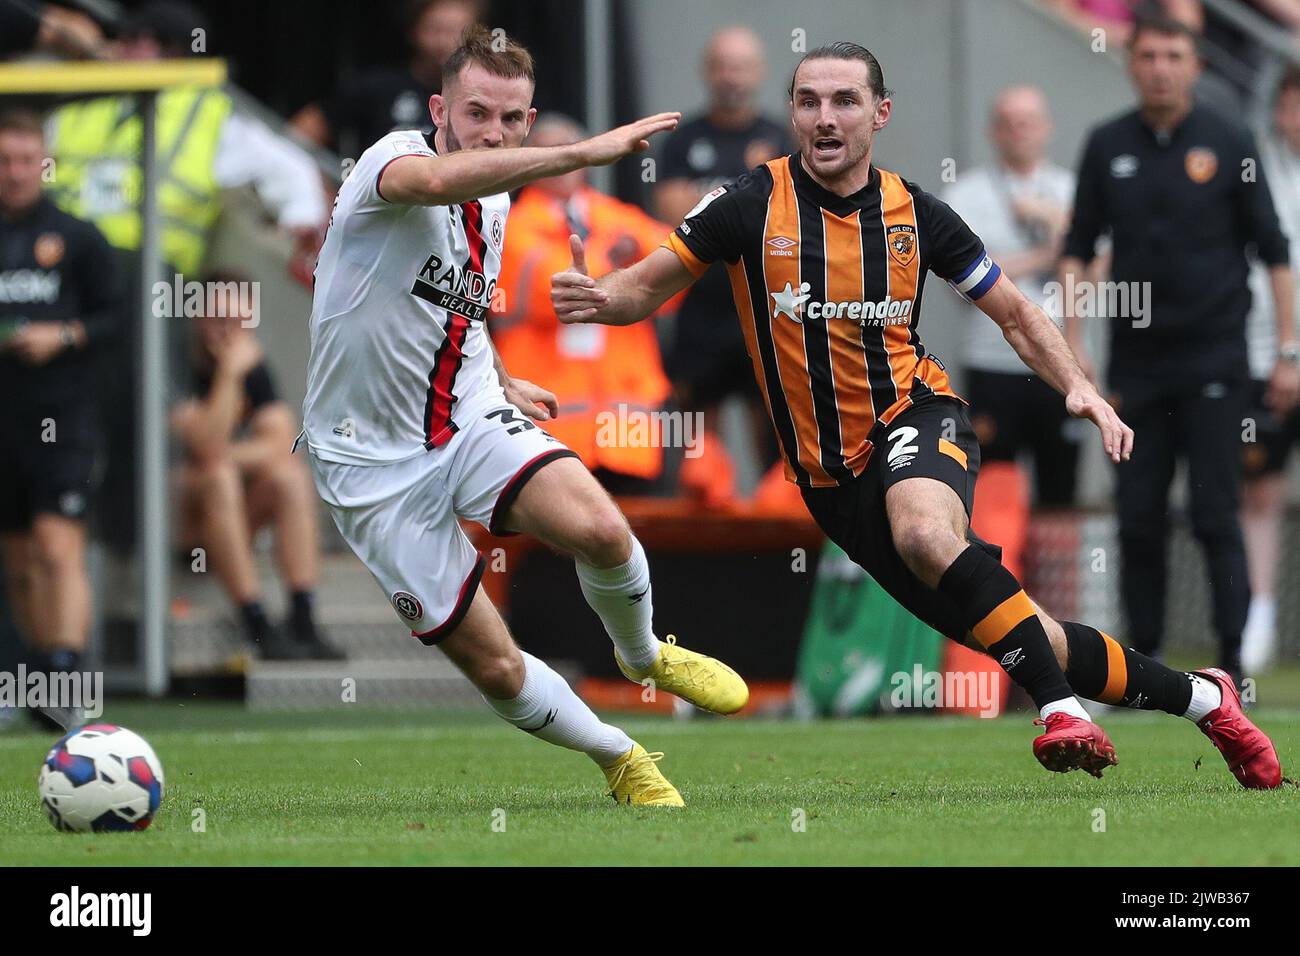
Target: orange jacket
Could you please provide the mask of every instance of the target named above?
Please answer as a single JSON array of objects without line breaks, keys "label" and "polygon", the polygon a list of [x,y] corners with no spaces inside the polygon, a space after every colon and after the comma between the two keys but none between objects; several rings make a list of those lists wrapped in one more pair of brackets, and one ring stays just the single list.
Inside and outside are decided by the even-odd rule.
[{"label": "orange jacket", "polygon": [[[550,276],[570,268],[569,227],[565,203],[534,185],[524,188],[509,213],[497,300],[503,308],[490,314],[490,332],[508,372],[553,391],[558,397],[561,415],[544,426],[576,453],[591,470],[602,467],[618,473],[652,479],[662,471],[662,449],[645,442],[630,445],[648,430],[631,427],[621,436],[611,423],[632,423],[627,414],[659,410],[671,389],[664,373],[655,325],[647,321],[624,327],[585,325],[563,326],[557,319],[550,298]],[[588,232],[585,241],[587,268],[596,277],[639,260],[659,246],[670,229],[635,207],[584,186],[569,203]],[[675,299],[660,310],[675,309]]]}]

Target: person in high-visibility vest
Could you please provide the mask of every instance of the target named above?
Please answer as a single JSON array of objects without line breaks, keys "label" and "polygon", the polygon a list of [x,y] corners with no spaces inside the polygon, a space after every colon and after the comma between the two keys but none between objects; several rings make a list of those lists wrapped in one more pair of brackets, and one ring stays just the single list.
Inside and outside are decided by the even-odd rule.
[{"label": "person in high-visibility vest", "polygon": [[[231,98],[221,89],[184,86],[161,91],[156,102],[157,155],[159,160],[158,206],[162,222],[163,261],[182,274],[196,273],[202,266],[210,231],[220,213],[220,191],[252,183],[281,226],[301,243],[316,242],[327,214],[324,192],[315,165],[306,152],[260,123],[233,111]],[[52,112],[45,131],[55,171],[49,187],[58,206],[95,224],[114,247],[135,251],[141,242],[139,159],[143,125],[132,96],[106,96],[70,103]],[[195,37],[205,30],[203,16],[184,3],[164,0],[146,5],[129,21],[115,54],[122,59],[155,59],[190,55]]]},{"label": "person in high-visibility vest", "polygon": [[[653,493],[663,469],[663,435],[648,427],[672,390],[662,367],[657,331],[649,324],[617,328],[598,326],[561,326],[550,300],[550,275],[569,266],[571,232],[585,238],[589,267],[596,276],[633,262],[655,248],[670,229],[634,206],[605,195],[586,184],[583,169],[526,186],[511,207],[498,291],[498,304],[490,315],[491,334],[504,363],[518,375],[544,384],[557,395],[561,415],[543,426],[570,448],[613,494]],[[576,142],[586,136],[575,121],[557,114],[538,118],[527,141],[529,146],[558,146]],[[675,299],[660,311],[675,311]]]},{"label": "person in high-visibility vest", "polygon": [[[230,97],[222,89],[182,86],[164,90],[156,96],[157,192],[165,280],[174,286],[202,271],[212,228],[221,211],[221,191],[251,184],[282,230],[295,237],[297,263],[314,257],[328,212],[320,174],[308,153],[260,122],[235,111]],[[47,118],[46,133],[53,174],[47,186],[56,204],[66,212],[94,223],[112,246],[130,255],[138,252],[141,240],[141,175],[139,166],[143,128],[133,95],[94,97],[61,106]],[[123,335],[105,364],[124,370],[106,383],[105,422],[111,450],[103,485],[104,498],[120,504],[101,513],[101,531],[115,550],[129,549],[134,536],[134,403],[131,392],[137,375],[131,370],[140,315],[132,308]],[[154,60],[203,53],[209,32],[204,15],[186,3],[162,0],[146,4],[129,18],[111,55],[121,60]],[[174,335],[169,347],[179,356],[184,340]]]}]

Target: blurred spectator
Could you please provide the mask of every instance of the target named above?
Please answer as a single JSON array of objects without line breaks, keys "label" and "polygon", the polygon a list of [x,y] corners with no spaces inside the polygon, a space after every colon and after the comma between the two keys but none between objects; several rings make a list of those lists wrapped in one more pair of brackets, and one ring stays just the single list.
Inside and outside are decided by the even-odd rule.
[{"label": "blurred spectator", "polygon": [[[324,193],[313,160],[301,149],[257,121],[233,111],[229,97],[219,89],[183,87],[164,90],[157,98],[157,133],[162,164],[158,203],[163,222],[163,259],[178,272],[192,274],[201,268],[211,229],[220,212],[220,191],[252,183],[283,229],[314,249],[327,215]],[[94,221],[116,248],[136,250],[140,241],[138,162],[141,125],[131,96],[109,96],[71,103],[53,112],[48,122],[49,148],[58,168],[51,188],[61,208]],[[154,0],[129,16],[112,54],[125,61],[190,56],[193,30],[207,28],[206,19],[196,8],[180,0]]]},{"label": "blurred spectator", "polygon": [[0,56],[36,51],[76,58],[96,56],[102,44],[102,32],[94,20],[82,13],[36,0],[0,0]]},{"label": "blurred spectator", "polygon": [[[204,262],[211,230],[222,209],[221,190],[252,184],[283,230],[295,237],[298,259],[315,253],[328,212],[315,162],[300,148],[258,121],[235,112],[229,96],[222,89],[187,86],[166,89],[156,97],[160,181],[157,196],[162,225],[161,243],[167,278],[196,274]],[[113,246],[135,254],[141,241],[139,159],[142,125],[132,95],[118,95],[73,102],[54,111],[47,124],[50,154],[58,170],[50,187],[56,202],[66,211],[94,222]],[[105,539],[118,550],[128,550],[135,535],[135,391],[139,314],[134,310],[115,362],[125,371],[109,384],[106,423],[113,452],[105,475],[104,494],[119,505],[100,516]],[[112,54],[125,61],[190,56],[193,30],[209,28],[200,11],[178,0],[154,0],[130,15]]]},{"label": "blurred spectator", "polygon": [[[1055,267],[1068,223],[1075,185],[1074,174],[1046,159],[1046,148],[1053,131],[1048,102],[1037,88],[1021,86],[1002,90],[994,103],[988,134],[998,158],[994,164],[965,171],[944,192],[943,198],[980,234],[991,254],[1029,298],[1045,310],[1051,306],[1046,285],[1055,279]],[[1072,505],[1075,495],[1079,437],[1067,427],[1071,421],[1060,395],[1031,373],[991,322],[969,322],[965,340],[968,387],[985,470],[990,462],[1013,462],[1023,450],[1033,453],[1038,503],[1059,508]]]},{"label": "blurred spectator", "polygon": [[[253,315],[247,282],[232,274],[209,277],[205,314],[196,320],[192,354],[193,394],[175,405],[170,422],[185,458],[179,468],[179,541],[186,550],[201,545],[238,613],[248,638],[270,659],[340,659],[345,656],[324,641],[316,626],[313,609],[320,550],[316,496],[304,463],[291,453],[298,427],[293,411],[278,397],[260,347],[248,324]],[[278,566],[288,595],[289,617],[282,630],[272,627],[263,608],[252,544],[254,533],[266,526],[274,527]]]},{"label": "blurred spectator", "polygon": [[[793,150],[785,125],[765,118],[758,112],[758,97],[766,69],[761,39],[749,27],[731,26],[720,30],[710,38],[703,60],[703,75],[709,98],[705,113],[686,121],[665,140],[654,196],[656,215],[666,223],[677,224],[709,192],[746,171]],[[679,407],[704,413],[709,424],[717,421],[719,405],[731,395],[742,396],[746,403],[755,447],[761,449],[762,469],[777,459],[773,436],[753,376],[725,270],[718,263],[689,289],[681,307],[667,364]],[[705,456],[684,462],[683,482],[692,483],[691,464],[711,472],[706,459],[723,453],[723,443],[711,434]],[[730,471],[730,464],[721,464],[717,471]]]},{"label": "blurred spectator", "polygon": [[[79,668],[91,622],[91,592],[86,566],[86,515],[96,484],[96,458],[102,444],[93,387],[96,352],[118,335],[124,295],[108,244],[94,226],[60,211],[41,191],[46,152],[39,117],[23,111],[0,115],[0,401],[6,409],[0,420],[0,533],[10,606],[33,652],[35,670],[73,671]],[[52,715],[66,726],[79,722],[75,713]]]},{"label": "blurred spectator", "polygon": [[1300,0],[1245,0],[1248,4],[1263,14],[1271,18],[1290,32],[1298,43],[1300,43]]},{"label": "blurred spectator", "polygon": [[1109,382],[1116,408],[1137,434],[1132,459],[1119,465],[1117,492],[1123,562],[1121,586],[1134,648],[1150,656],[1158,649],[1164,634],[1167,580],[1168,492],[1178,459],[1188,461],[1190,523],[1206,557],[1222,668],[1240,676],[1240,643],[1250,598],[1247,567],[1239,520],[1241,430],[1250,386],[1244,325],[1250,304],[1246,252],[1252,244],[1267,265],[1280,335],[1270,383],[1291,402],[1300,384],[1292,310],[1293,286],[1286,238],[1280,229],[1263,167],[1251,178],[1242,174],[1259,159],[1255,139],[1247,130],[1193,100],[1192,91],[1200,69],[1194,33],[1176,20],[1138,21],[1127,62],[1140,107],[1092,130],[1084,149],[1070,228],[1061,265],[1069,339],[1083,353],[1076,305],[1081,274],[1104,228],[1111,230],[1113,294],[1091,298],[1112,303]]},{"label": "blurred spectator", "polygon": [[[1156,19],[1176,22],[1187,28],[1197,39],[1199,48],[1207,27],[1204,5],[1198,0],[1047,0],[1048,5],[1082,30],[1089,33],[1097,28],[1104,29],[1108,48],[1118,51],[1128,45],[1138,21]],[[1237,115],[1243,107],[1243,94],[1250,92],[1239,88],[1232,77],[1219,75],[1217,61],[1198,75],[1194,93],[1198,100],[1228,116]],[[1216,46],[1221,46],[1225,38],[1222,30],[1217,30]],[[1234,32],[1234,45],[1239,47],[1244,39]],[[1229,55],[1240,58],[1243,54],[1241,49],[1234,49]]]},{"label": "blurred spectator", "polygon": [[[1271,379],[1278,354],[1279,326],[1269,290],[1269,270],[1265,264],[1256,261],[1251,272],[1252,310],[1246,327],[1252,383],[1247,420],[1255,426],[1243,448],[1244,481],[1242,519],[1249,564],[1252,596],[1242,641],[1243,666],[1248,675],[1267,669],[1276,655],[1276,588],[1286,501],[1284,474],[1289,453],[1300,437],[1300,416],[1286,394],[1273,387]],[[1267,171],[1282,228],[1290,240],[1291,262],[1300,261],[1300,69],[1294,68],[1284,75],[1275,95],[1272,129],[1260,140],[1260,163]],[[1292,313],[1300,304],[1297,298]]]},{"label": "blurred spectator", "polygon": [[1121,49],[1129,43],[1135,24],[1139,18],[1163,17],[1181,22],[1198,34],[1204,30],[1204,11],[1200,0],[1044,0],[1045,4],[1084,32],[1102,28],[1115,49]]},{"label": "blurred spectator", "polygon": [[430,97],[441,89],[443,64],[458,45],[463,31],[478,19],[481,4],[475,0],[409,0],[405,24],[411,59],[402,67],[385,65],[372,68],[348,82],[327,101],[305,105],[291,120],[293,126],[315,143],[334,148],[344,156],[356,156],[393,129],[418,128],[428,134],[432,129],[428,104]]},{"label": "blurred spectator", "polygon": [[[965,327],[967,394],[972,406],[972,422],[981,446],[982,465],[978,484],[985,522],[999,519],[1015,526],[977,530],[984,538],[1000,541],[1008,552],[1009,567],[1020,569],[1029,507],[1024,478],[1016,462],[1023,452],[1032,455],[1038,504],[1048,507],[1068,507],[1074,503],[1080,438],[1077,422],[1067,414],[1062,396],[1031,372],[1007,342],[996,325],[972,317]],[[992,164],[960,173],[941,195],[983,239],[988,252],[1026,295],[1060,322],[1049,299],[1047,283],[1052,281],[1074,193],[1074,175],[1046,159],[1046,148],[1053,131],[1047,99],[1036,87],[1018,86],[1005,89],[995,98],[988,132],[998,159]]]},{"label": "blurred spectator", "polygon": [[[510,374],[538,382],[557,394],[561,415],[544,427],[578,454],[601,483],[614,494],[649,494],[661,491],[664,451],[653,444],[602,440],[602,422],[629,422],[628,415],[660,411],[670,392],[653,323],[640,323],[624,327],[559,324],[550,300],[550,277],[571,265],[570,233],[583,238],[590,275],[597,276],[638,261],[657,247],[670,230],[634,206],[606,196],[586,184],[586,170],[578,170],[524,187],[511,209],[498,289],[504,294],[504,311],[491,314],[492,337]],[[587,138],[581,127],[570,118],[551,113],[537,120],[526,143],[531,146],[560,146]],[[675,309],[676,299],[666,304],[663,311]]]}]

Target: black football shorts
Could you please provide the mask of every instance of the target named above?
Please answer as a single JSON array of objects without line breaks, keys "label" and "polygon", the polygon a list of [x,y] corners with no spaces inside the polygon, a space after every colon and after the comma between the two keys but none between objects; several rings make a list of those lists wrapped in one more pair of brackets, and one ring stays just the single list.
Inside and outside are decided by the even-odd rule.
[{"label": "black football shorts", "polygon": [[[942,634],[962,643],[968,630],[958,605],[917,578],[903,561],[894,544],[885,505],[885,494],[892,485],[915,476],[935,479],[949,485],[961,499],[969,519],[980,462],[979,446],[964,402],[940,396],[908,408],[885,427],[876,429],[873,452],[864,471],[855,479],[833,487],[802,489],[806,506],[823,531],[909,612]],[[1001,549],[978,538],[968,527],[967,539],[1000,561]]]},{"label": "black football shorts", "polygon": [[17,532],[29,529],[36,515],[50,513],[77,520],[84,520],[92,500],[99,474],[100,436],[96,410],[93,404],[82,400],[45,406],[36,404],[12,410],[0,420],[0,531]]}]

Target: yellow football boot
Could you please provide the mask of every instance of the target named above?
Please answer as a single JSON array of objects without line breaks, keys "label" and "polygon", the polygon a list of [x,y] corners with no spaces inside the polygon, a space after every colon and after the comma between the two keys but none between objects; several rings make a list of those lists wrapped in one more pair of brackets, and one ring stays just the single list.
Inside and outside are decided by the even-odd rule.
[{"label": "yellow football boot", "polygon": [[648,753],[640,744],[634,744],[633,748],[608,767],[602,768],[609,786],[609,794],[621,805],[684,807],[684,802],[679,792],[662,774],[655,764],[664,756],[662,752]]},{"label": "yellow football boot", "polygon": [[686,649],[677,645],[675,635],[668,635],[665,641],[659,642],[659,656],[645,672],[636,672],[630,669],[615,652],[616,661],[621,671],[629,680],[641,682],[649,678],[656,689],[673,694],[706,711],[721,714],[733,714],[743,708],[748,701],[749,691],[745,682],[737,673],[721,661]]}]

